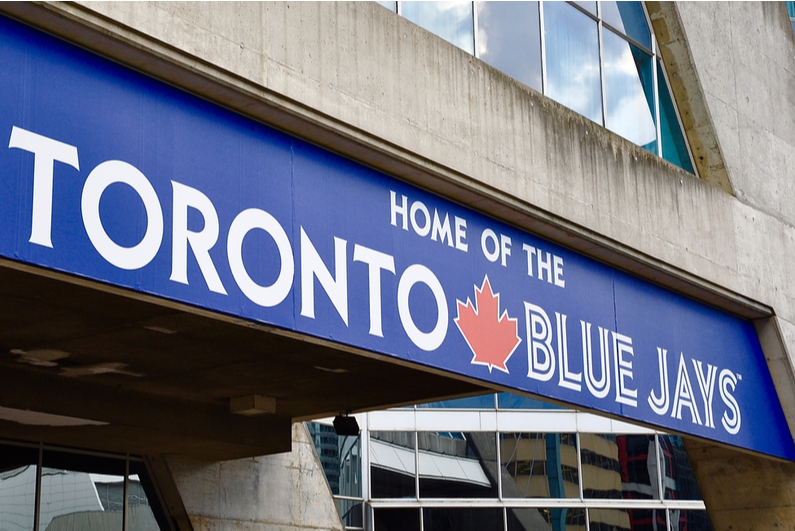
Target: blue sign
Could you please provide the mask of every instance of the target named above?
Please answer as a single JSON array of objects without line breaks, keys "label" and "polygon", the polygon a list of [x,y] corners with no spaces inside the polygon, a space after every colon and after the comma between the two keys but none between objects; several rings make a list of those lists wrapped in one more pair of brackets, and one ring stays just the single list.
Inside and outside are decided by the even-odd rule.
[{"label": "blue sign", "polygon": [[9,20],[0,20],[0,213],[0,256],[22,261],[338,342],[507,388],[788,459],[795,459],[795,448],[752,324],[681,296],[275,130]]}]

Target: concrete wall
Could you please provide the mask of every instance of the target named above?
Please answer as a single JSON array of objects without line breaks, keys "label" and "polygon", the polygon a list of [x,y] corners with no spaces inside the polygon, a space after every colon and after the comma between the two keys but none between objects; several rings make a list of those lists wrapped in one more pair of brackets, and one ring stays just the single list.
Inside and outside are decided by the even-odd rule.
[{"label": "concrete wall", "polygon": [[171,456],[167,461],[191,523],[196,531],[279,531],[340,530],[344,529],[334,504],[328,484],[308,433],[303,423],[295,423],[292,429],[292,452],[264,457],[215,463]]},{"label": "concrete wall", "polygon": [[[792,312],[793,283],[790,266],[794,251],[795,191],[795,38],[783,3],[723,3],[677,4],[679,22],[703,93],[717,143],[736,197],[734,233],[740,235],[738,252],[748,256],[745,263],[747,293],[754,297],[765,297],[778,315],[757,328],[764,347],[771,335],[785,338],[783,350],[768,343],[764,350],[771,359],[771,368],[792,425],[792,397],[785,389],[790,386],[795,344],[795,323]],[[686,446],[715,529],[735,530],[795,529],[795,464],[776,462],[724,449],[697,441],[687,441]]]}]

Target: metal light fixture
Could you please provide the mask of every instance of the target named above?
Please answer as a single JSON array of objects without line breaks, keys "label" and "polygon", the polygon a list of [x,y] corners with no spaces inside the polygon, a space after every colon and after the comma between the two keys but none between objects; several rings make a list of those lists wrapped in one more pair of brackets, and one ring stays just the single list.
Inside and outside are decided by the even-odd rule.
[{"label": "metal light fixture", "polygon": [[356,418],[348,415],[348,412],[343,415],[341,414],[336,416],[333,421],[333,425],[336,433],[339,436],[357,436],[359,432],[359,426]]}]

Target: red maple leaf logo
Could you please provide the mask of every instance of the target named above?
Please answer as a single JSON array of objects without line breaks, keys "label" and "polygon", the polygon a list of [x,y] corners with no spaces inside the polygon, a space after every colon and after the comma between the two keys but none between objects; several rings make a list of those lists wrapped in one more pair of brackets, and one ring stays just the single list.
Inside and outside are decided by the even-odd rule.
[{"label": "red maple leaf logo", "polygon": [[480,289],[475,286],[475,295],[476,303],[474,307],[468,297],[466,304],[457,300],[457,311],[458,315],[454,320],[474,355],[471,364],[487,365],[490,373],[495,368],[509,374],[506,363],[521,342],[517,333],[518,329],[517,319],[509,317],[506,310],[499,316],[499,294],[493,294],[487,275]]}]

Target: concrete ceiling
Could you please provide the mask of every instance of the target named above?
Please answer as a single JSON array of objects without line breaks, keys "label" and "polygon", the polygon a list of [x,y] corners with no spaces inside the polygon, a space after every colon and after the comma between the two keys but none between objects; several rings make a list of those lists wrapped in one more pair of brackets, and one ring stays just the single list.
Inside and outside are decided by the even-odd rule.
[{"label": "concrete ceiling", "polygon": [[[290,450],[290,424],[295,420],[331,415],[344,410],[362,410],[488,391],[473,384],[401,365],[384,357],[351,352],[240,321],[145,298],[132,293],[7,262],[0,267],[0,428],[3,437],[142,454],[180,454],[213,459],[230,459]],[[276,398],[276,413],[247,416],[230,414],[230,398],[252,394]]]}]

